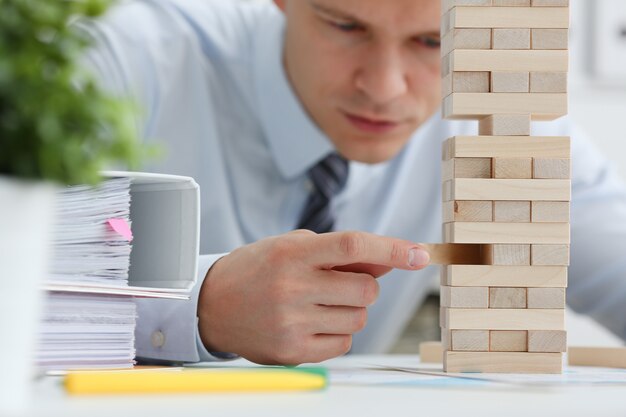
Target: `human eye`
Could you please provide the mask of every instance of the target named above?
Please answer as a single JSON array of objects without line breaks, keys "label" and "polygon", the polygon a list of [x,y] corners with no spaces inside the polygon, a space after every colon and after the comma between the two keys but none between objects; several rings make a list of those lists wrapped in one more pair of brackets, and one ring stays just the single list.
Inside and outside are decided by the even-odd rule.
[{"label": "human eye", "polygon": [[332,20],[328,20],[328,22],[331,26],[339,31],[347,33],[360,32],[364,30],[364,28],[361,24],[354,22],[348,21]]},{"label": "human eye", "polygon": [[438,35],[421,35],[414,38],[415,42],[429,49],[436,49],[440,48],[441,42],[440,36]]}]

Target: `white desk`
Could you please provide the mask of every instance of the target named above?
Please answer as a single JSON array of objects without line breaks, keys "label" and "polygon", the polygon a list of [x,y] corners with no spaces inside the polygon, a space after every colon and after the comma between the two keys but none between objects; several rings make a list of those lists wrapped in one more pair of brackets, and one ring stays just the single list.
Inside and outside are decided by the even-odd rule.
[{"label": "white desk", "polygon": [[[46,377],[38,382],[36,389],[36,402],[27,416],[92,417],[144,416],[157,417],[230,416],[288,416],[298,417],[365,416],[388,417],[397,415],[457,417],[474,416],[524,417],[549,415],[557,417],[626,416],[626,386],[578,386],[535,388],[526,388],[503,386],[488,389],[484,387],[353,386],[332,384],[327,390],[321,392],[266,394],[210,394],[202,395],[67,397],[61,387],[60,378]],[[412,367],[420,367],[417,356],[355,356],[327,361],[330,370],[342,368],[343,372],[367,364]]]}]

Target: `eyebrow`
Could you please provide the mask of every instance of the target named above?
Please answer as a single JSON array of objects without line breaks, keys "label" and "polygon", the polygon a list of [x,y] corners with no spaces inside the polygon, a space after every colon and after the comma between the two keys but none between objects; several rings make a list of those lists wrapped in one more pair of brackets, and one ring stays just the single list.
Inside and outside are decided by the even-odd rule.
[{"label": "eyebrow", "polygon": [[360,19],[355,16],[348,13],[331,7],[326,5],[322,5],[313,0],[309,0],[311,7],[317,11],[334,17],[353,21],[359,24],[367,24]]}]

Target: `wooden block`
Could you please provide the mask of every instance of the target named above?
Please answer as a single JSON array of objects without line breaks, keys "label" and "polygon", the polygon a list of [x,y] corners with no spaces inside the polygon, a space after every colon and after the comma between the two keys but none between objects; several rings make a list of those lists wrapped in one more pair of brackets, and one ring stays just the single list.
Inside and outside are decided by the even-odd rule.
[{"label": "wooden block", "polygon": [[512,287],[548,287],[550,288],[567,286],[567,267],[546,267],[526,266],[513,268],[506,266],[461,265],[450,265],[442,268],[441,279],[443,285],[456,286]]},{"label": "wooden block", "polygon": [[440,304],[442,307],[463,308],[489,308],[489,289],[485,287],[456,287],[442,286],[440,289]]},{"label": "wooden block", "polygon": [[569,5],[569,0],[532,0],[530,4],[534,7],[568,7]]},{"label": "wooden block", "polygon": [[452,373],[480,372],[489,373],[534,373],[557,374],[562,372],[562,353],[539,353],[517,352],[444,352],[444,371]]},{"label": "wooden block", "polygon": [[494,72],[491,73],[491,92],[496,93],[530,93],[530,77],[529,72]]},{"label": "wooden block", "polygon": [[[548,29],[532,29],[531,36],[532,40],[531,42],[533,50],[568,50],[568,29],[558,29],[550,28]],[[495,36],[494,38],[494,45],[495,43]]]},{"label": "wooden block", "polygon": [[566,339],[567,341],[566,331],[560,330],[532,330],[528,332],[528,352],[566,352]]},{"label": "wooden block", "polygon": [[498,223],[478,222],[474,223],[464,222],[456,222],[444,224],[444,240],[448,243],[470,243],[493,244],[500,243],[507,244],[529,244],[534,243],[557,244],[569,244],[570,240],[570,231],[569,224],[563,223]]},{"label": "wooden block", "polygon": [[508,115],[503,114],[499,115],[493,115],[480,119],[479,124],[479,135],[502,136],[529,136],[531,129],[531,118],[530,114],[518,114]]},{"label": "wooden block", "polygon": [[531,264],[538,266],[568,266],[570,261],[570,249],[569,245],[531,245]]},{"label": "wooden block", "polygon": [[570,202],[540,201],[536,201],[531,203],[531,218],[532,222],[562,222],[569,223],[570,219]]},{"label": "wooden block", "polygon": [[482,330],[486,329],[495,330],[565,330],[565,317],[564,310],[560,309],[474,309],[448,308],[442,307],[441,310],[442,327],[453,329],[466,330]]},{"label": "wooden block", "polygon": [[496,94],[486,93],[452,93],[443,99],[443,118],[454,120],[481,119],[489,115],[506,114],[530,114],[532,120],[553,120],[566,115],[568,111],[567,94],[541,93],[500,93]]},{"label": "wooden block", "polygon": [[489,309],[523,309],[527,308],[527,292],[526,288],[489,288]]},{"label": "wooden block", "polygon": [[524,136],[517,137],[501,136],[496,137],[490,136],[458,136],[447,139],[444,145],[444,150],[443,159],[449,159],[459,157],[501,157],[506,158],[523,157],[546,158],[570,158],[570,141],[569,137],[542,137],[532,136],[528,137]]},{"label": "wooden block", "polygon": [[[493,178],[498,179],[531,179],[533,173],[532,162],[533,164],[532,158],[495,158],[493,161]],[[530,215],[530,205],[528,209],[529,217]]]},{"label": "wooden block", "polygon": [[456,351],[481,351],[485,352],[489,351],[489,330],[450,330],[451,336],[450,335],[451,344],[451,350]]},{"label": "wooden block", "polygon": [[443,222],[446,223],[455,221],[470,222],[489,222],[493,221],[493,205],[491,201],[449,201],[443,203]]},{"label": "wooden block", "polygon": [[531,202],[519,201],[496,201],[493,203],[494,209],[494,222],[523,223],[527,223],[531,221]]},{"label": "wooden block", "polygon": [[568,72],[568,51],[558,50],[455,50],[446,56],[448,59],[444,66],[448,68],[442,68],[444,75],[451,72],[460,71],[498,71],[503,72],[507,71],[518,72]]},{"label": "wooden block", "polygon": [[430,264],[434,265],[473,264],[483,264],[482,245],[474,244],[452,244],[448,243],[440,244],[435,244],[421,243],[420,246],[430,253]]},{"label": "wooden block", "polygon": [[567,73],[563,72],[530,72],[530,93],[567,93]]},{"label": "wooden block", "polygon": [[492,6],[492,0],[441,0],[442,11],[444,15],[448,10],[454,7],[461,6]]},{"label": "wooden block", "polygon": [[479,200],[483,201],[487,200],[524,201],[569,201],[571,196],[570,185],[570,181],[561,179],[538,180],[534,179],[492,179],[470,178],[458,178],[449,181],[449,194],[444,196],[445,201],[456,200]]},{"label": "wooden block", "polygon": [[447,20],[446,27],[452,28],[569,28],[569,12],[568,8],[543,8],[521,7],[470,7],[460,6],[448,11],[443,19]]},{"label": "wooden block", "polygon": [[493,245],[483,245],[483,252],[484,264],[489,265],[527,266],[531,264],[530,245],[520,245],[498,244]]},{"label": "wooden block", "polygon": [[567,179],[571,177],[570,159],[552,159],[536,158],[533,162],[533,177],[537,179]]},{"label": "wooden block", "polygon": [[441,342],[433,341],[429,341],[420,343],[419,347],[419,351],[420,361],[423,363],[441,363],[443,358],[443,348]]},{"label": "wooden block", "polygon": [[442,95],[445,97],[454,92],[463,92],[486,93],[490,91],[490,81],[488,72],[454,72],[444,78],[442,85]]},{"label": "wooden block", "polygon": [[493,352],[528,352],[528,331],[490,331],[490,341],[489,350]]},{"label": "wooden block", "polygon": [[527,300],[529,309],[564,309],[566,302],[566,293],[565,288],[528,288]]},{"label": "wooden block", "polygon": [[[481,178],[486,179],[491,178],[492,170],[492,162],[491,158],[456,158],[445,162],[444,165],[451,165],[451,169],[449,166],[445,166],[443,180],[446,180],[456,178]],[[449,177],[451,173],[452,178]]]},{"label": "wooden block", "polygon": [[568,347],[568,364],[572,366],[591,366],[617,368],[626,368],[626,347]]},{"label": "wooden block", "polygon": [[493,6],[496,6],[500,7],[504,6],[519,7],[530,7],[531,5],[531,0],[493,0]]},{"label": "wooden block", "polygon": [[452,50],[459,49],[467,49],[471,50],[486,49],[491,49],[492,39],[492,30],[488,28],[472,28],[468,29],[453,29],[446,33],[441,40],[441,57],[448,55]]},{"label": "wooden block", "polygon": [[519,28],[511,29],[512,28],[501,29],[497,28],[493,30],[492,40],[493,44],[493,49],[513,50],[530,49],[531,45],[531,29],[527,28]]}]

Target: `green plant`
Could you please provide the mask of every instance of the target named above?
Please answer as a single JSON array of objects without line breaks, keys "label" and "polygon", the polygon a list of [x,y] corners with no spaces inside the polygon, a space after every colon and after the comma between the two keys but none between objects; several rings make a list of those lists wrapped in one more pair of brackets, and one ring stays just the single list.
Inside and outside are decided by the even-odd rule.
[{"label": "green plant", "polygon": [[101,90],[92,77],[79,67],[80,58],[91,45],[87,37],[69,22],[76,18],[94,18],[102,15],[112,0],[0,0],[0,174],[33,179],[53,180],[63,184],[94,183],[98,181],[100,169],[111,163],[122,163],[131,168],[135,168],[144,154],[135,136],[133,121],[129,116],[135,109],[130,102],[112,97]]}]

